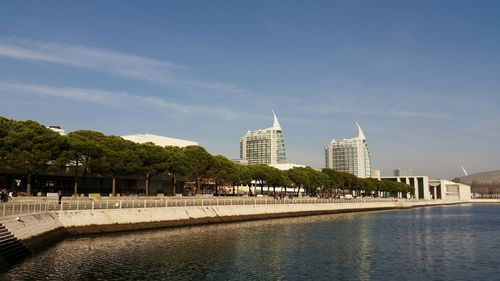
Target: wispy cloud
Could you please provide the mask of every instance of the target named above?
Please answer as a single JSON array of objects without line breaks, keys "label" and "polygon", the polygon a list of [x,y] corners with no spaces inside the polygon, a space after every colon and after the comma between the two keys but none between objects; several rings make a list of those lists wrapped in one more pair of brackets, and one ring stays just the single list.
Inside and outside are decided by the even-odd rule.
[{"label": "wispy cloud", "polygon": [[156,82],[166,84],[173,84],[177,82],[174,77],[169,73],[171,69],[178,67],[172,63],[163,61],[155,60],[131,54],[116,52],[111,50],[80,46],[67,45],[51,42],[36,41],[23,39],[3,40],[0,37],[0,56],[8,57],[21,60],[40,61],[47,62],[69,66],[95,70],[107,73],[115,76]]},{"label": "wispy cloud", "polygon": [[238,86],[214,81],[201,81],[197,79],[186,78],[181,72],[187,68],[168,61],[158,60],[127,53],[106,49],[63,44],[54,42],[49,42],[15,38],[11,38],[7,39],[0,37],[0,56],[27,61],[39,61],[92,70],[113,76],[122,78],[139,80],[178,88],[188,94],[197,93],[207,94],[211,95],[216,94],[229,94],[239,96],[247,96],[255,94],[251,91]]},{"label": "wispy cloud", "polygon": [[223,108],[211,107],[200,105],[188,105],[170,101],[166,99],[153,96],[142,96],[134,95],[124,92],[107,91],[95,89],[87,89],[68,87],[55,87],[43,85],[36,85],[4,82],[0,82],[0,93],[5,94],[24,94],[57,97],[102,105],[104,106],[127,107],[133,107],[140,105],[169,110],[184,114],[198,114],[200,113],[214,115],[228,119],[233,119],[241,116],[241,113]]}]

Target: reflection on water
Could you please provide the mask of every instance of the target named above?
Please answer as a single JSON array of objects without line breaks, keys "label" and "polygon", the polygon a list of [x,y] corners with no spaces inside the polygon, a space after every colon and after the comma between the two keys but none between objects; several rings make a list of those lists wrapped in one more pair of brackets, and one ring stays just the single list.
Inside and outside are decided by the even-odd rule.
[{"label": "reflection on water", "polygon": [[500,205],[466,205],[366,213],[346,214],[260,221],[102,235],[69,239],[42,253],[34,256],[0,275],[0,280],[498,280],[500,273],[498,265],[500,258]]}]

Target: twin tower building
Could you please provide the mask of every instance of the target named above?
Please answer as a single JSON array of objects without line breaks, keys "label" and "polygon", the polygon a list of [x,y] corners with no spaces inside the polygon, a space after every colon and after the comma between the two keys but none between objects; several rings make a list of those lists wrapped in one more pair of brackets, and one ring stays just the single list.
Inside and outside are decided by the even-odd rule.
[{"label": "twin tower building", "polygon": [[[273,126],[267,129],[249,130],[245,135],[240,138],[240,159],[249,164],[263,164],[274,165],[287,163],[285,143],[281,126],[276,115],[273,110]],[[370,157],[364,133],[358,123],[356,122],[358,129],[358,136],[354,138],[337,140],[333,139],[325,148],[325,167],[333,169],[338,171],[350,173],[358,177],[363,178],[370,177],[371,169]]]}]

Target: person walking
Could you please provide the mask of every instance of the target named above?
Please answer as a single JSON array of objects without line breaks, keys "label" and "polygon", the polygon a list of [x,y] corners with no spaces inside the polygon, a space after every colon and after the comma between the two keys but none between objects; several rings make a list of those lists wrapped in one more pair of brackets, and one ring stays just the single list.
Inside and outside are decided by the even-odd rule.
[{"label": "person walking", "polygon": [[63,196],[61,191],[59,189],[58,194],[58,203],[61,204],[62,198]]},{"label": "person walking", "polygon": [[8,193],[6,189],[4,188],[3,188],[0,193],[0,198],[1,202],[7,202],[8,200]]}]

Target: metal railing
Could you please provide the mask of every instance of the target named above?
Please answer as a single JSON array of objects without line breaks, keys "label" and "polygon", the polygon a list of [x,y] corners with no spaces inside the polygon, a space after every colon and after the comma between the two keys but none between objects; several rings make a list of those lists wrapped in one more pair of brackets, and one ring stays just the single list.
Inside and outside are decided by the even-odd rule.
[{"label": "metal railing", "polygon": [[51,212],[52,211],[69,211],[92,210],[117,209],[138,208],[161,208],[184,207],[215,206],[233,206],[256,205],[291,204],[334,204],[357,203],[405,202],[416,201],[413,199],[379,198],[363,198],[343,199],[304,197],[282,198],[273,198],[243,197],[223,198],[217,197],[215,198],[156,198],[152,199],[148,198],[144,199],[140,198],[123,198],[77,199],[65,198],[59,203],[57,199],[40,199],[31,201],[27,200],[6,202],[0,204],[0,213],[1,217],[19,216],[27,214]]}]

